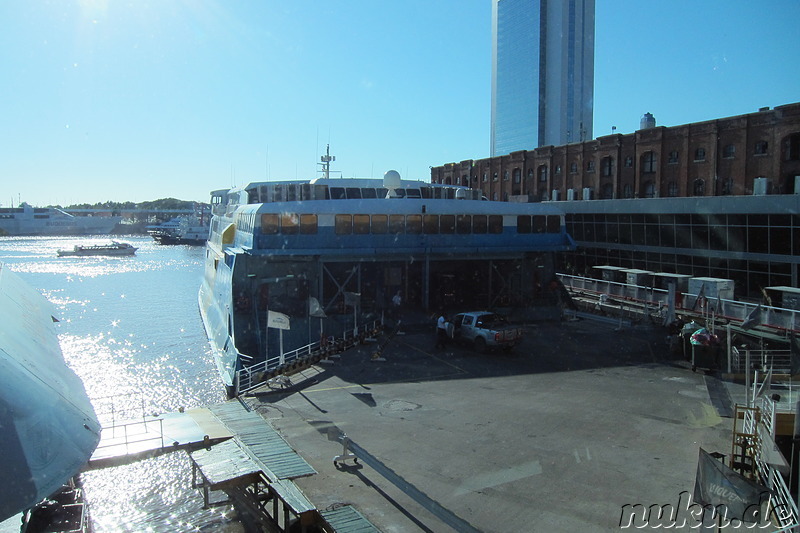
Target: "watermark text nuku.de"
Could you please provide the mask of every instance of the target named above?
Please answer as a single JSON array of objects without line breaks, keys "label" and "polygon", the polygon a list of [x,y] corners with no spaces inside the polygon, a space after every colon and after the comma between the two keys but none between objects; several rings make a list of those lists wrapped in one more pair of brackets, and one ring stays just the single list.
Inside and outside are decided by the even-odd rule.
[{"label": "watermark text nuku.de", "polygon": [[781,504],[773,505],[772,494],[767,491],[763,494],[758,504],[749,505],[741,516],[731,517],[726,505],[711,506],[694,503],[692,496],[687,490],[679,493],[678,504],[627,504],[622,507],[619,525],[621,529],[634,528],[638,529],[651,528],[673,529],[678,528],[721,528],[752,530],[774,527],[769,515],[773,513],[782,514]]}]

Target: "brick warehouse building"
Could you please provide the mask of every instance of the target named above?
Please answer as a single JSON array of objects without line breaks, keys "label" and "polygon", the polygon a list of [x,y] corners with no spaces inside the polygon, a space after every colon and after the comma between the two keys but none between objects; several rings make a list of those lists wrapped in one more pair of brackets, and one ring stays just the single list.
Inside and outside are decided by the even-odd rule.
[{"label": "brick warehouse building", "polygon": [[431,169],[431,181],[480,188],[489,200],[533,202],[554,200],[566,212],[568,230],[578,244],[578,251],[563,255],[561,269],[580,274],[592,274],[590,267],[607,264],[628,268],[735,279],[738,296],[757,295],[761,287],[781,285],[798,286],[798,259],[800,247],[800,102],[744,115],[672,127],[655,127],[649,114],[642,120],[642,129],[630,134],[615,134],[580,143],[543,147],[491,158],[442,165]]}]

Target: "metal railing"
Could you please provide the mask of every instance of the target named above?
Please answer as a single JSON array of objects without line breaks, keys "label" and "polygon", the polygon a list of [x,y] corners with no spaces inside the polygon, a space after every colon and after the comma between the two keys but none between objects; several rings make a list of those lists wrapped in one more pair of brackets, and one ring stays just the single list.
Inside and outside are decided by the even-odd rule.
[{"label": "metal railing", "polygon": [[[668,306],[668,290],[642,286],[558,273],[557,275],[563,284],[573,296],[585,295],[599,300],[602,295],[619,301],[626,302],[648,311],[653,311],[660,315]],[[758,304],[720,298],[702,298],[699,294],[685,293],[678,293],[675,306],[675,313],[693,313],[717,320],[740,324],[753,312],[759,308]],[[760,305],[759,327],[771,329],[774,334],[788,336],[793,333],[800,333],[800,310]]]},{"label": "metal railing", "polygon": [[163,419],[154,415],[148,416],[148,411],[153,412],[155,407],[146,403],[144,393],[140,392],[129,393],[91,399],[101,426],[101,440],[97,448],[102,449],[123,446],[126,454],[132,452],[131,447],[149,441],[159,441],[164,448]]},{"label": "metal railing", "polygon": [[[763,443],[759,437],[753,458],[755,462],[757,472],[761,482],[772,491],[773,497],[771,503],[773,517],[779,528],[788,530],[799,525],[800,514],[796,503],[782,475],[779,471],[763,460],[762,451]],[[761,435],[757,425],[761,424],[764,432],[774,438],[775,403],[767,397],[762,397],[757,400],[758,410],[746,410],[743,422],[743,432],[753,435]]]},{"label": "metal railing", "polygon": [[378,332],[383,326],[383,321],[378,319],[344,332],[342,338],[328,337],[280,355],[267,358],[263,361],[244,367],[235,373],[235,392],[237,396],[252,390],[271,377],[295,369],[300,364],[312,364],[333,354],[341,352],[363,342],[367,337]]}]

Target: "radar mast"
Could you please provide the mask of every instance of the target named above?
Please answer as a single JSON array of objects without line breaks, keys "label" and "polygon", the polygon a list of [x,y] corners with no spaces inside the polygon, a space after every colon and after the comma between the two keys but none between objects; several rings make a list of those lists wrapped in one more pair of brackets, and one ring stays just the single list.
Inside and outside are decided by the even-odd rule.
[{"label": "radar mast", "polygon": [[330,156],[330,146],[329,143],[326,147],[326,154],[321,157],[321,163],[317,163],[323,168],[319,171],[323,173],[323,177],[327,180],[330,175],[330,163],[335,160],[335,156]]}]

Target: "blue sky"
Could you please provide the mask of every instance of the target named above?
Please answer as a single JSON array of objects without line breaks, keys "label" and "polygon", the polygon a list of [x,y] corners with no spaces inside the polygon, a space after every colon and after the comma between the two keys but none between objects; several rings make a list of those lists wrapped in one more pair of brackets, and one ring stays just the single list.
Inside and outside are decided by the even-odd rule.
[{"label": "blue sky", "polygon": [[[142,201],[168,197],[207,202],[210,190],[265,179],[305,179],[316,176],[317,163],[328,142],[337,160],[333,166],[347,176],[380,176],[390,168],[409,178],[429,179],[429,166],[489,156],[491,0],[314,1],[158,0],[6,0],[0,3],[0,68],[3,72],[0,139],[0,205],[22,200],[37,205],[106,201]],[[594,136],[635,131],[644,112],[653,112],[659,125],[671,126],[753,112],[759,109],[800,101],[800,2],[793,0],[754,2],[750,0],[597,0],[596,17]]]}]

